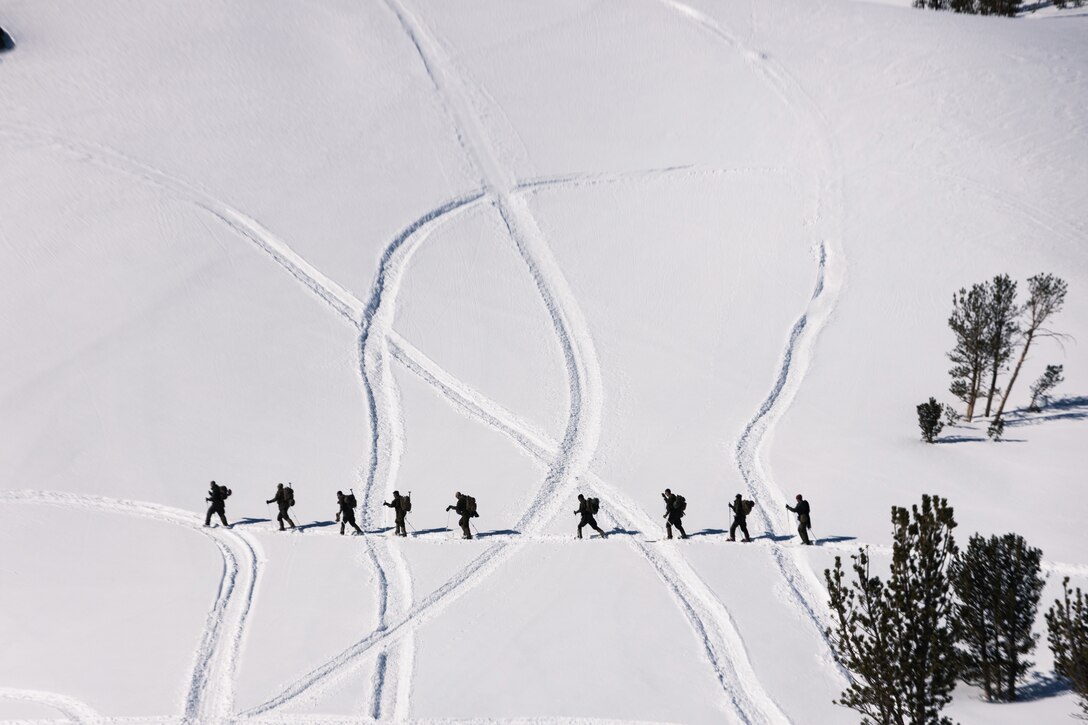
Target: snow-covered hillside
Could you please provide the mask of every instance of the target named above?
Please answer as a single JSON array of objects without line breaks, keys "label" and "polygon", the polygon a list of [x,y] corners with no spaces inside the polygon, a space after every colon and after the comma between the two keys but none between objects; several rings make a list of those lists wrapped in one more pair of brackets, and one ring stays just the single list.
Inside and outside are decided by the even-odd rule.
[{"label": "snow-covered hillside", "polygon": [[[0,719],[151,722],[431,720],[851,723],[856,714],[831,703],[845,685],[826,643],[823,569],[865,543],[886,563],[890,508],[939,492],[956,507],[959,534],[1019,532],[1046,554],[1049,603],[1064,574],[1088,585],[1084,528],[1088,376],[1088,202],[1088,16],[1058,14],[1041,22],[960,16],[851,0],[661,0],[525,3],[418,0],[97,0],[0,0],[0,22],[16,46],[0,56],[0,543]],[[1066,366],[1058,405],[1036,415],[1013,415],[1003,443],[987,442],[984,423],[947,430],[943,445],[921,444],[913,407],[932,395],[947,402],[950,301],[953,291],[1005,271],[1017,279],[1052,271],[1070,282],[1069,300],[1053,326],[1075,341],[1034,346],[1010,405],[1026,407],[1029,383],[1051,362]],[[963,686],[949,711],[962,723],[1062,722],[1076,707],[1071,693],[1054,684],[1044,636],[1026,702],[994,706]],[[661,493],[667,486],[687,496],[689,541],[664,540]],[[607,539],[573,540],[578,492],[600,497]],[[457,490],[478,499],[477,539],[462,542],[447,511]],[[278,533],[271,499],[277,482],[293,482],[300,533]],[[786,504],[800,491],[811,501],[818,547],[800,548]],[[726,542],[734,494],[756,500],[751,545]],[[202,527],[209,480],[230,485],[229,528]],[[335,492],[354,489],[365,537],[339,537]],[[412,493],[411,537],[394,539],[387,501],[394,489]]]}]

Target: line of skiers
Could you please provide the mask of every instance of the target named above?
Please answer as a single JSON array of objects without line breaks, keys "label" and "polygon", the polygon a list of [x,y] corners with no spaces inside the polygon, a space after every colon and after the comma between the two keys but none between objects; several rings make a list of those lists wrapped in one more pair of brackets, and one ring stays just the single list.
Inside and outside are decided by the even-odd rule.
[{"label": "line of skiers", "polygon": [[[678,531],[681,539],[689,538],[682,524],[687,504],[685,497],[667,489],[661,494],[665,504],[666,533],[668,539],[673,539],[673,527]],[[446,512],[453,511],[459,515],[458,523],[464,539],[472,539],[471,519],[478,516],[476,498],[458,491],[455,495],[455,503],[446,507]],[[595,517],[599,512],[600,504],[599,499],[578,494],[579,506],[573,513],[580,517],[577,527],[577,539],[583,538],[582,530],[587,525],[603,538],[608,536],[598,525]],[[752,500],[745,500],[739,492],[729,506],[733,513],[733,520],[729,532],[729,541],[736,541],[736,533],[739,528],[745,542],[752,541],[745,521],[756,505]],[[296,503],[292,486],[279,483],[275,495],[266,504],[276,503],[278,509],[277,520],[280,532],[285,530],[285,521],[293,530],[297,527],[288,512]],[[363,533],[356,521],[355,513],[358,503],[354,494],[336,491],[338,510],[334,521],[341,523],[340,534],[344,536],[346,526],[350,525],[356,534]],[[225,514],[225,501],[233,492],[212,480],[207,500],[210,504],[206,515],[205,526],[210,526],[213,514],[218,516],[223,525],[229,527]],[[395,535],[407,537],[406,518],[412,509],[411,495],[404,496],[394,490],[392,500],[382,504],[393,509],[395,517]],[[786,505],[786,509],[796,514],[798,521],[798,532],[804,545],[812,545],[808,532],[811,527],[810,505],[800,494],[796,494],[796,506]]]}]

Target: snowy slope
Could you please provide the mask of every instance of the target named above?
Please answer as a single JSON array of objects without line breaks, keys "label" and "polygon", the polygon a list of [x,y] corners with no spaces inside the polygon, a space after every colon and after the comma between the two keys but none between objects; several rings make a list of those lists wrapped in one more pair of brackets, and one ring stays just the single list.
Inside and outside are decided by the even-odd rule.
[{"label": "snowy slope", "polygon": [[[0,15],[17,48],[0,56],[0,332],[9,342],[0,353],[0,546],[0,718],[161,721],[522,720],[852,723],[853,713],[830,703],[844,685],[824,642],[822,570],[863,543],[886,555],[889,507],[938,491],[955,505],[961,534],[1018,531],[1046,552],[1050,599],[1063,574],[1088,584],[1083,531],[1086,352],[1078,343],[1034,347],[1011,403],[1026,406],[1028,385],[1049,362],[1066,365],[1061,407],[1015,419],[1003,444],[985,442],[985,425],[953,429],[938,447],[918,443],[913,407],[932,394],[946,401],[949,297],[956,288],[1001,273],[1057,272],[1070,283],[1070,300],[1054,326],[1080,340],[1088,331],[1088,266],[1085,19],[1069,12],[1036,22],[958,16],[848,0],[447,3],[424,0],[281,2],[5,0]],[[951,711],[962,722],[1058,721],[1075,709],[1071,694],[1046,684],[1051,660],[1043,645],[1028,702],[996,707],[961,687]],[[688,496],[690,542],[664,542],[659,492],[668,486]],[[608,541],[572,541],[577,492],[599,495]],[[279,481],[294,482],[301,533],[278,534],[266,501]],[[800,490],[811,500],[820,549],[793,547],[793,522],[782,506]],[[739,491],[758,502],[749,546],[726,543],[727,503]],[[478,539],[462,543],[445,509],[458,489],[479,499]],[[352,487],[360,499],[365,538],[338,537],[334,492]],[[209,479],[230,484],[230,529],[200,527]],[[414,537],[393,540],[385,501],[393,490],[412,491]]]}]

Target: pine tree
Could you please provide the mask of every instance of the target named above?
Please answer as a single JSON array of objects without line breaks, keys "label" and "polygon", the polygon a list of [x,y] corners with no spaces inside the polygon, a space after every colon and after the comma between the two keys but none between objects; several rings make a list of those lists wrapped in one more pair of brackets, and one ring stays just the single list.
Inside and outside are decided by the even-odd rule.
[{"label": "pine tree", "polygon": [[1050,274],[1039,274],[1028,279],[1029,298],[1024,307],[1027,318],[1022,329],[1023,346],[1018,360],[1001,401],[995,414],[995,418],[1001,418],[1010,394],[1032,343],[1036,337],[1060,337],[1060,335],[1042,327],[1063,307],[1068,285],[1065,281]]},{"label": "pine tree", "polygon": [[987,700],[1012,701],[1016,699],[1016,686],[1033,664],[1025,658],[1033,651],[1038,637],[1032,631],[1044,583],[1041,573],[1042,550],[1028,547],[1022,536],[1010,533],[1002,537],[994,536],[986,539],[976,534],[971,537],[967,549],[952,562],[949,574],[958,601],[953,610],[954,629],[961,646],[961,676],[966,682],[983,687]]},{"label": "pine tree", "polygon": [[847,583],[840,556],[836,557],[834,569],[825,571],[834,625],[827,630],[837,660],[852,673],[851,683],[836,702],[863,714],[863,722],[897,725],[908,723],[945,724],[952,722],[940,713],[950,701],[957,676],[957,660],[950,623],[952,598],[947,569],[957,550],[951,531],[956,526],[952,509],[943,498],[925,495],[920,508],[892,508],[893,536],[893,557],[887,585],[871,574],[868,553],[862,548],[853,558],[854,581]]},{"label": "pine tree", "polygon": [[1048,627],[1048,638],[1051,650],[1054,656],[1054,667],[1057,674],[1068,679],[1078,697],[1083,719],[1088,719],[1088,599],[1078,587],[1073,598],[1069,586],[1069,577],[1063,579],[1063,600],[1056,600],[1045,616]]},{"label": "pine tree", "polygon": [[965,417],[968,422],[972,420],[987,362],[986,341],[988,298],[986,285],[975,284],[970,291],[963,289],[953,296],[953,311],[948,322],[956,337],[956,345],[947,355],[954,364],[949,373],[954,378],[949,391],[967,404]]},{"label": "pine tree", "polygon": [[944,406],[938,403],[932,396],[926,403],[920,404],[916,407],[922,438],[926,443],[934,443],[944,426],[942,419],[944,411]]},{"label": "pine tree", "polygon": [[1016,304],[1017,284],[1007,275],[997,275],[986,287],[987,312],[984,339],[985,354],[990,373],[990,379],[984,416],[989,416],[997,386],[998,375],[1010,358],[1016,334],[1019,330],[1017,319],[1019,310]]},{"label": "pine tree", "polygon": [[1031,386],[1032,398],[1028,409],[1036,413],[1041,409],[1036,405],[1040,399],[1045,400],[1048,398],[1048,393],[1064,381],[1063,372],[1063,365],[1048,365],[1040,378]]}]

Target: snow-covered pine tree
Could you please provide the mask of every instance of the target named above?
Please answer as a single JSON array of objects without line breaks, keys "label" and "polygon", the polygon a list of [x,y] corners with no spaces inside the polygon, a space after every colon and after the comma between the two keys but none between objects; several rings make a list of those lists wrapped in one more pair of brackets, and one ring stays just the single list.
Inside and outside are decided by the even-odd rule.
[{"label": "snow-covered pine tree", "polygon": [[934,443],[944,426],[942,419],[945,408],[932,397],[927,402],[920,404],[916,407],[922,438],[926,443]]},{"label": "snow-covered pine tree", "polygon": [[952,563],[949,574],[957,599],[953,612],[954,631],[960,646],[961,677],[968,683],[982,687],[988,700],[1012,701],[1016,699],[1016,686],[1033,664],[1027,657],[1034,650],[1038,637],[1032,631],[1045,581],[1041,574],[1042,550],[1029,547],[1021,536],[1010,533],[1001,537],[993,536],[988,539],[976,534],[970,538],[968,546]]},{"label": "snow-covered pine tree", "polygon": [[953,312],[947,321],[956,338],[955,346],[947,355],[954,365],[949,371],[953,379],[949,391],[966,404],[965,418],[971,423],[987,363],[986,337],[988,313],[987,289],[986,285],[975,284],[970,291],[962,289],[953,296]]},{"label": "snow-covered pine tree", "polygon": [[863,722],[880,724],[921,723],[944,725],[952,721],[940,713],[950,701],[959,669],[950,622],[952,598],[947,569],[957,550],[951,530],[956,526],[952,509],[942,497],[923,495],[921,509],[916,504],[910,511],[896,506],[892,511],[894,538],[891,571],[886,585],[871,573],[868,553],[862,548],[853,558],[854,581],[847,583],[840,556],[836,558],[834,569],[825,572],[834,624],[827,630],[837,660],[852,673],[851,683],[836,702],[863,714]]},{"label": "snow-covered pine tree", "polygon": [[1032,398],[1029,406],[1029,410],[1037,413],[1040,409],[1037,403],[1041,400],[1045,401],[1048,397],[1049,392],[1064,381],[1063,372],[1063,365],[1048,365],[1044,372],[1036,382],[1031,386]]},{"label": "snow-covered pine tree", "polygon": [[1083,719],[1088,719],[1088,600],[1078,586],[1073,597],[1069,587],[1069,577],[1063,579],[1063,599],[1055,601],[1045,616],[1048,627],[1048,639],[1054,658],[1054,667],[1057,674],[1068,679],[1078,697]]}]

